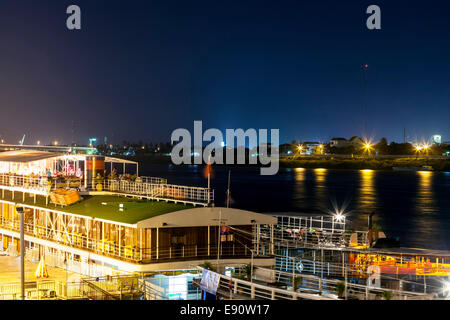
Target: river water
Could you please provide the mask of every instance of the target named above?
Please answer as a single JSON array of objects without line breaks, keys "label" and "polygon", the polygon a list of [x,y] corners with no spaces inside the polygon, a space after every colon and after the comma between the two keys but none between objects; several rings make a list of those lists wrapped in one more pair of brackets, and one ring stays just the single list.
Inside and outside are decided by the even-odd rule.
[{"label": "river water", "polygon": [[[359,230],[367,230],[367,218],[369,213],[374,212],[373,221],[382,227],[383,231],[390,237],[399,237],[402,246],[446,250],[450,250],[450,172],[400,172],[390,171],[283,168],[275,176],[260,176],[258,168],[254,168],[215,166],[211,186],[215,191],[215,206],[225,206],[228,175],[228,170],[231,170],[231,189],[232,207],[265,213],[301,215],[327,215],[343,209],[350,227]],[[182,166],[155,164],[142,164],[140,168],[140,175],[168,178],[168,183],[198,186],[208,186],[203,174],[204,166]]]}]

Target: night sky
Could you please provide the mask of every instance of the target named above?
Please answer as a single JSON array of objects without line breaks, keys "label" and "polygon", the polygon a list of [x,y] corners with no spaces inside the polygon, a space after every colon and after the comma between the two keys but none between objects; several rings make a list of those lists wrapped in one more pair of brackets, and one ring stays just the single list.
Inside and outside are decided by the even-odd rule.
[{"label": "night sky", "polygon": [[[203,120],[204,128],[280,128],[280,142],[319,140],[326,143],[331,137],[363,135],[363,123],[367,120],[368,135],[376,139],[385,137],[389,140],[403,141],[403,128],[406,127],[408,138],[421,140],[435,134],[442,134],[443,140],[450,141],[450,4],[449,0],[417,1],[322,1],[318,0],[268,1],[154,1],[0,0],[0,133],[7,142],[16,143],[26,133],[25,145],[40,140],[44,143],[57,139],[64,143],[71,143],[72,120],[75,124],[75,141],[87,145],[87,137],[108,138],[108,143],[118,143],[127,140],[155,142],[169,141],[172,130],[182,127],[193,131],[193,120]],[[72,4],[80,5],[82,13],[82,31],[69,31],[66,27],[66,8]],[[372,4],[381,6],[382,30],[367,30],[366,25],[366,7]],[[366,111],[362,65],[369,64]]]}]

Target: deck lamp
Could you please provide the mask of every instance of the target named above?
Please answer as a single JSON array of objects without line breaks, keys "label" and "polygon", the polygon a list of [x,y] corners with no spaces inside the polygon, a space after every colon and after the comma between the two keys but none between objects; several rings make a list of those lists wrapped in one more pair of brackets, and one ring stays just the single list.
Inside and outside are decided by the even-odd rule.
[{"label": "deck lamp", "polygon": [[16,207],[16,212],[20,214],[20,263],[21,285],[21,299],[25,301],[25,250],[24,229],[24,215],[25,211],[23,207]]},{"label": "deck lamp", "polygon": [[450,281],[449,283],[448,281],[444,283],[444,292],[449,293],[450,291]]}]

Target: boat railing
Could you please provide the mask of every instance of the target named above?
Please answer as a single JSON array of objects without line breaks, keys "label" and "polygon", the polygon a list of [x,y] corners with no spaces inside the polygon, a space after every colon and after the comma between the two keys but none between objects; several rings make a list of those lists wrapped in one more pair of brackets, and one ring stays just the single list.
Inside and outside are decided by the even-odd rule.
[{"label": "boat railing", "polygon": [[[311,274],[306,274],[302,271],[296,270],[288,272],[260,267],[256,267],[254,274],[258,274],[260,270],[260,274],[271,275],[265,280],[270,282],[284,284],[289,287],[298,292],[305,292],[325,294],[333,294],[337,295],[337,288],[338,283],[342,282],[342,279],[323,277]],[[433,295],[428,294],[421,292],[416,292],[371,286],[344,281],[346,293],[343,296],[365,300],[382,299],[384,291],[389,291],[393,294],[393,298],[399,300],[405,300],[432,299]]]},{"label": "boat railing", "polygon": [[18,191],[24,191],[28,192],[33,193],[33,191],[40,194],[44,194],[48,192],[48,190],[52,188],[52,182],[49,183],[49,181],[46,176],[40,177],[33,177],[20,175],[16,175],[7,173],[0,173],[0,187],[3,189]]},{"label": "boat railing", "polygon": [[108,191],[117,192],[135,195],[141,195],[151,199],[159,199],[164,200],[166,199],[181,202],[205,205],[214,201],[214,190],[202,187],[185,186],[168,184],[160,182],[161,183],[152,183],[124,180],[108,180],[110,179],[104,181],[104,189]]},{"label": "boat railing", "polygon": [[[120,244],[117,240],[111,239],[93,239],[81,233],[58,230],[48,227],[41,226],[30,222],[24,222],[24,231],[27,236],[31,236],[63,245],[86,250],[93,253],[125,261],[150,263],[151,262],[160,261],[190,259],[213,257],[217,257],[219,248],[217,246],[199,245],[195,244],[189,245],[180,245],[144,247],[142,248],[136,245]],[[233,245],[220,247],[220,257],[251,257],[251,250],[244,246],[232,243]],[[20,223],[19,219],[0,218],[0,228],[20,233]]]},{"label": "boat railing", "polygon": [[351,247],[361,249],[368,247],[368,231],[351,231],[345,229],[345,219],[338,220],[334,217],[328,216],[296,216],[274,215],[279,220],[275,226],[259,225],[259,237],[261,241],[271,242],[277,247],[340,247],[338,248]]},{"label": "boat railing", "polygon": [[[225,274],[220,274],[217,290],[220,294],[228,297],[234,299],[270,300],[295,300],[299,299],[314,300],[335,300],[335,299],[317,294],[313,294],[278,288],[250,281],[224,275]],[[196,285],[201,287],[201,279],[194,279]],[[202,267],[198,266],[197,269],[203,271]]]},{"label": "boat railing", "polygon": [[[93,182],[98,179],[93,179],[86,190],[98,190],[98,184],[102,185],[101,190],[141,196],[151,199],[158,200],[165,200],[197,205],[207,205],[214,202],[214,190],[209,188],[168,184],[166,179],[154,177],[139,177],[135,180],[119,179],[103,179],[97,184]],[[27,193],[31,193],[48,196],[51,191],[57,188],[74,188],[82,190],[84,184],[82,179],[74,181],[70,179],[63,179],[56,177],[49,180],[46,176],[40,177],[34,177],[5,173],[0,174],[0,189]]]},{"label": "boat railing", "polygon": [[283,229],[308,229],[313,230],[317,229],[333,233],[336,232],[344,232],[345,230],[346,221],[343,217],[339,219],[334,216],[300,216],[278,215],[274,215],[278,220],[277,226]]},{"label": "boat railing", "polygon": [[140,176],[136,178],[136,182],[146,183],[151,184],[165,184],[167,183],[167,179],[158,177],[150,177],[144,176]]}]

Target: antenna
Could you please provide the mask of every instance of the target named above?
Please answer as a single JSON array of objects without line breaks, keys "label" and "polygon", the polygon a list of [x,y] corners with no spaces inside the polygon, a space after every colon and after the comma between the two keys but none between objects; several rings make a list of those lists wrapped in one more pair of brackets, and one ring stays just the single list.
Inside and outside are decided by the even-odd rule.
[{"label": "antenna", "polygon": [[230,182],[231,170],[229,170],[228,178],[228,182],[227,197],[227,208],[229,208],[230,196]]},{"label": "antenna", "polygon": [[25,137],[25,135],[24,133],[22,140],[20,141],[20,145],[23,145]]},{"label": "antenna", "polygon": [[211,165],[210,161],[211,159],[211,152],[208,157],[207,171],[208,187],[208,206],[210,203],[210,181]]},{"label": "antenna", "polygon": [[220,208],[219,210],[219,217],[218,234],[218,241],[217,264],[217,272],[219,273],[220,255],[221,237],[221,230],[222,218],[221,220],[222,213]]},{"label": "antenna", "polygon": [[363,82],[364,88],[363,107],[363,113],[364,123],[363,136],[367,136],[367,98],[368,78],[368,70],[369,66],[368,64],[364,64],[363,69]]},{"label": "antenna", "polygon": [[73,147],[75,143],[74,139],[75,135],[75,127],[74,120],[72,120],[71,136],[71,144]]}]

